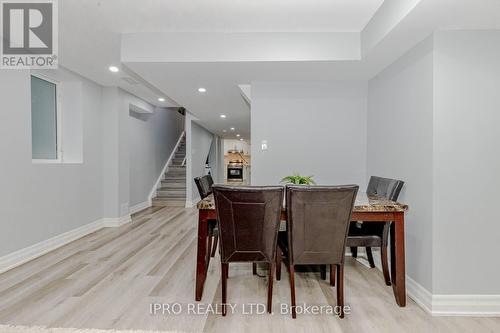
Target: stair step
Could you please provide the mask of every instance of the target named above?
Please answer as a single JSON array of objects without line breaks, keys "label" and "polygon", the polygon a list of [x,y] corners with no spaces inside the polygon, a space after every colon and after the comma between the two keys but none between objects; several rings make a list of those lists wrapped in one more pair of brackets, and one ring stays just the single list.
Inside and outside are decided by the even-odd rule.
[{"label": "stair step", "polygon": [[162,182],[169,183],[186,183],[186,178],[185,176],[181,177],[176,177],[167,175]]},{"label": "stair step", "polygon": [[167,206],[184,207],[186,202],[184,198],[169,198],[155,197],[152,202],[153,206]]},{"label": "stair step", "polygon": [[170,172],[165,175],[165,178],[172,179],[186,179],[186,173],[174,172]]},{"label": "stair step", "polygon": [[184,192],[186,191],[185,188],[179,188],[163,187],[163,186],[159,188],[158,187],[157,191],[165,191],[180,192]]},{"label": "stair step", "polygon": [[183,194],[172,193],[164,192],[158,192],[157,195],[158,198],[172,198],[181,199],[185,199],[186,195],[185,193]]},{"label": "stair step", "polygon": [[172,181],[172,179],[166,179],[161,181],[162,186],[160,187],[165,187],[184,188],[186,187],[186,183],[184,178],[182,181]]}]

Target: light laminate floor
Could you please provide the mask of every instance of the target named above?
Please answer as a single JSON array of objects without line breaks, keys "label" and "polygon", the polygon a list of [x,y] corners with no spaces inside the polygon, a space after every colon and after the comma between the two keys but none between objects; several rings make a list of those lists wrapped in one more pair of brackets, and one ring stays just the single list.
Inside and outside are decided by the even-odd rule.
[{"label": "light laminate floor", "polygon": [[[386,287],[380,273],[375,269],[369,269],[348,257],[346,268],[346,301],[351,307],[351,314],[342,320],[333,315],[300,315],[293,321],[289,315],[280,315],[280,303],[290,304],[288,275],[284,266],[282,280],[274,284],[274,314],[243,315],[242,304],[255,303],[266,304],[267,278],[252,276],[250,264],[231,264],[228,285],[229,302],[237,304],[236,313],[223,317],[214,313],[190,314],[187,309],[194,301],[197,210],[178,207],[153,207],[133,216],[133,223],[119,228],[104,228],[19,267],[0,275],[0,324],[25,325],[40,325],[52,327],[177,330],[188,332],[500,332],[500,318],[433,317],[424,312],[409,298],[407,308],[397,308],[390,287]],[[297,302],[312,305],[335,304],[335,289],[319,278],[319,273],[307,271],[296,274]],[[217,256],[211,263],[200,310],[205,309],[207,304],[220,304],[220,268]],[[152,303],[168,304],[179,303],[183,313],[177,315],[151,315],[150,308]],[[258,272],[265,276],[263,267]]]}]

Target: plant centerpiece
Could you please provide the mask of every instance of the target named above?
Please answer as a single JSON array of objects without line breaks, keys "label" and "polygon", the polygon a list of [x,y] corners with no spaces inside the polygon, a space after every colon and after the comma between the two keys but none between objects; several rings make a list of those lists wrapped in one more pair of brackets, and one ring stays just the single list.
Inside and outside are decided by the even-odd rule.
[{"label": "plant centerpiece", "polygon": [[281,183],[291,184],[302,185],[314,185],[317,183],[313,180],[313,176],[302,176],[297,173],[293,175],[287,176],[282,179]]}]

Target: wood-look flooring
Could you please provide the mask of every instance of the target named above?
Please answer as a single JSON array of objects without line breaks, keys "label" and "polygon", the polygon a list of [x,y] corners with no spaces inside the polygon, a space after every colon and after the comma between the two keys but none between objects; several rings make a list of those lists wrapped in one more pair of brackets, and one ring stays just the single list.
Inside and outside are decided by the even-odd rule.
[{"label": "wood-look flooring", "polygon": [[[234,264],[230,266],[228,285],[228,301],[238,304],[237,313],[223,317],[218,314],[188,314],[186,308],[194,299],[197,211],[193,209],[155,206],[133,216],[133,222],[119,228],[104,228],[12,270],[0,275],[0,324],[78,328],[176,330],[188,332],[500,332],[500,318],[431,317],[409,299],[407,308],[399,308],[394,300],[391,288],[385,286],[380,271],[369,269],[347,257],[345,302],[352,308],[351,313],[342,320],[333,315],[300,315],[293,321],[289,315],[280,315],[280,303],[290,304],[288,275],[284,266],[282,270],[282,280],[274,284],[274,314],[242,315],[241,303],[266,303],[267,278],[252,275],[250,264]],[[329,286],[328,281],[320,280],[318,272],[307,271],[296,274],[297,302],[320,305],[335,304],[335,289]],[[201,304],[219,304],[221,299],[220,282],[220,265],[216,256],[211,262]],[[150,303],[178,303],[185,309],[181,315],[151,315]],[[263,266],[258,273],[266,275]]]}]

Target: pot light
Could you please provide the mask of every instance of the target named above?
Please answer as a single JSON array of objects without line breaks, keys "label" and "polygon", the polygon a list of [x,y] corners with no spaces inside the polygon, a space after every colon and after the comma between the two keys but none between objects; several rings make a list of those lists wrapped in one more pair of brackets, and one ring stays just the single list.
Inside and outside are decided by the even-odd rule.
[{"label": "pot light", "polygon": [[240,137],[240,134],[235,135],[238,137]]},{"label": "pot light", "polygon": [[221,114],[220,117],[222,118],[226,118],[226,115],[225,114]]},{"label": "pot light", "polygon": [[230,130],[233,131],[236,129],[233,127],[231,127]]},{"label": "pot light", "polygon": [[109,72],[110,71],[114,73],[119,72],[119,68],[115,66],[110,66],[109,68]]},{"label": "pot light", "polygon": [[240,138],[240,141],[243,141],[243,138]]},{"label": "pot light", "polygon": [[165,98],[160,97],[159,99],[158,97],[158,101],[163,102],[165,101]]},{"label": "pot light", "polygon": [[207,91],[206,88],[200,87],[199,89],[198,87],[198,92],[203,93],[205,93]]}]

